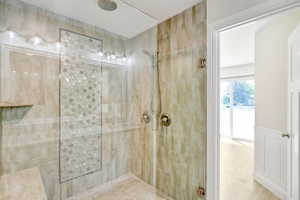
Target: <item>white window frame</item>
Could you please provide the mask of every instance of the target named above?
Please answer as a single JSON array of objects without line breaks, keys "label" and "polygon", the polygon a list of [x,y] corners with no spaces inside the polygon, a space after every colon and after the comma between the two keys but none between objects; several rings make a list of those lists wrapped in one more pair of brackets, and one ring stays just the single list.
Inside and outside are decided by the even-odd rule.
[{"label": "white window frame", "polygon": [[[248,140],[243,138],[235,137],[234,138],[233,124],[234,126],[233,111],[233,107],[231,104],[230,111],[230,139],[238,140],[242,140],[252,142],[252,140]],[[250,80],[254,80],[254,75],[247,75],[245,76],[236,76],[225,78],[220,78],[220,83],[221,85],[221,81],[233,81]],[[232,96],[231,99],[232,101]],[[221,132],[220,135],[221,137]],[[232,94],[232,91],[231,92]],[[232,105],[232,102],[231,103]],[[254,127],[253,128],[254,130]]]}]

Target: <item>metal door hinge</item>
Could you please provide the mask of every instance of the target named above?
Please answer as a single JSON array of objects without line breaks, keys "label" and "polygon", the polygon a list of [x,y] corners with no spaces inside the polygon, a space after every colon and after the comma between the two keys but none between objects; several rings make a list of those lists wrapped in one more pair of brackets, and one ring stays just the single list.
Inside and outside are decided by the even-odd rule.
[{"label": "metal door hinge", "polygon": [[207,62],[206,63],[206,58],[202,58],[201,60],[200,58],[200,68],[203,68],[201,69],[206,68]]},{"label": "metal door hinge", "polygon": [[205,197],[206,193],[206,192],[205,188],[201,187],[198,187],[197,191],[197,195],[202,198]]},{"label": "metal door hinge", "polygon": [[169,127],[171,124],[171,120],[168,114],[162,114],[160,118],[161,124],[162,126]]},{"label": "metal door hinge", "polygon": [[286,133],[284,134],[282,134],[282,138],[288,138],[289,139],[291,137],[290,134]]}]

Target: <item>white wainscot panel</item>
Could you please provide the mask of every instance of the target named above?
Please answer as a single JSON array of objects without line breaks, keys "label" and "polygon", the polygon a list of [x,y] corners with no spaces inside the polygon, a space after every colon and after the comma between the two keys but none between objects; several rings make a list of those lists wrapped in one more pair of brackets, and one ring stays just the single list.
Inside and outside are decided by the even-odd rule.
[{"label": "white wainscot panel", "polygon": [[267,188],[280,198],[285,200],[287,196],[287,138],[281,138],[282,132],[275,130],[267,128],[261,127],[256,127],[255,136],[255,179],[265,187]]}]

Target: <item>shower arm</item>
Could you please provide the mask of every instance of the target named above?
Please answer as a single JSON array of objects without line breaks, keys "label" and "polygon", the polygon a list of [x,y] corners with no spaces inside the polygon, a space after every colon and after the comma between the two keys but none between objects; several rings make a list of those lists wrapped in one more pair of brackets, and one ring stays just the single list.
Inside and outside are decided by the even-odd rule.
[{"label": "shower arm", "polygon": [[150,57],[152,57],[152,68],[153,72],[152,76],[153,80],[152,86],[151,97],[151,113],[153,117],[153,130],[157,130],[159,126],[160,123],[159,120],[161,112],[161,104],[160,85],[159,76],[158,57],[158,52],[154,52],[156,53]]}]

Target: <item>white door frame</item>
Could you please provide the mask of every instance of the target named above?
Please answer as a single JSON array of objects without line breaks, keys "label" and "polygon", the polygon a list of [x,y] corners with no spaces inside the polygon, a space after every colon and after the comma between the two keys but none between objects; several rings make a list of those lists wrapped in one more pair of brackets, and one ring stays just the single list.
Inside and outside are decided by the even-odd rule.
[{"label": "white door frame", "polygon": [[219,112],[219,84],[220,78],[219,65],[220,61],[219,56],[219,32],[250,22],[295,8],[300,6],[300,0],[287,0],[283,3],[276,0],[271,0],[260,4],[251,8],[212,24],[208,24],[208,37],[207,68],[208,66],[207,74],[207,103],[208,101],[207,110],[207,196],[206,200],[219,200],[219,192],[220,176],[219,172],[220,166],[219,159],[220,161],[220,141],[219,135],[220,131]]},{"label": "white door frame", "polygon": [[[289,161],[291,165],[289,167],[290,170],[288,171],[290,178],[293,174],[292,175],[293,168],[293,150],[291,149],[296,148],[291,145],[293,144],[295,139],[292,125],[293,123],[293,114],[292,110],[293,108],[292,99],[293,101],[292,93],[294,93],[297,91],[296,88],[299,90],[299,81],[297,80],[298,81],[293,80],[292,75],[293,64],[292,60],[294,55],[292,49],[293,45],[293,41],[294,42],[298,40],[299,42],[299,36],[296,34],[299,34],[300,30],[300,21],[297,27],[292,33],[289,38],[288,45],[289,54],[288,55],[289,59],[288,78],[288,132],[291,136],[291,140],[289,141],[290,145],[289,152],[291,156],[289,157]],[[298,198],[299,198],[299,189],[297,193],[290,191],[289,196],[290,200],[294,200]],[[293,181],[291,177],[291,179],[288,183],[291,190],[294,190],[290,187],[294,187],[292,184]],[[299,185],[295,186],[299,188]]]}]

